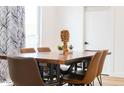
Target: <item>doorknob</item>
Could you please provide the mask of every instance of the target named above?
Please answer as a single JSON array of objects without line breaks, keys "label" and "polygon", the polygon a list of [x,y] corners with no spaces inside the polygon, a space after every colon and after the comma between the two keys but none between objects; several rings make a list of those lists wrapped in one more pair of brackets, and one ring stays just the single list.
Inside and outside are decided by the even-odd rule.
[{"label": "doorknob", "polygon": [[86,45],[90,44],[86,41],[83,43]]}]

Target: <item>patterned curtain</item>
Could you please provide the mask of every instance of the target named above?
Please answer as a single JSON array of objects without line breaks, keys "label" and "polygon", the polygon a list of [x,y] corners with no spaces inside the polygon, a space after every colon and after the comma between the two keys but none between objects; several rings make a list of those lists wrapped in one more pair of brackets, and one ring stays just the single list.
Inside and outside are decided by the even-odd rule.
[{"label": "patterned curtain", "polygon": [[[24,14],[25,16],[24,7],[22,6],[0,6],[0,55],[1,53],[4,54],[10,54],[15,55],[19,53],[19,49],[23,47],[25,44],[24,26],[25,25],[24,22]],[[7,61],[5,60],[0,60],[0,82],[5,81],[9,78],[8,71]]]}]

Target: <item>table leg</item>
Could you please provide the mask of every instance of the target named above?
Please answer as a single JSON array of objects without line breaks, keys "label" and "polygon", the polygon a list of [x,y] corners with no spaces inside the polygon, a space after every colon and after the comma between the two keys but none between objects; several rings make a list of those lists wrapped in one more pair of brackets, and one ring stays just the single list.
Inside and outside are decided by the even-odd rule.
[{"label": "table leg", "polygon": [[86,60],[83,60],[83,71],[85,71],[86,67]]},{"label": "table leg", "polygon": [[39,61],[38,63],[37,61],[40,72],[41,77],[44,79],[43,75],[44,71],[44,67],[40,65]]},{"label": "table leg", "polygon": [[60,71],[60,65],[58,63],[56,66],[56,73],[57,81],[59,84],[60,85],[61,85],[60,78],[60,74],[61,76]]},{"label": "table leg", "polygon": [[83,64],[83,71],[85,71],[90,63],[91,59],[92,58],[88,58],[84,60],[82,61],[84,61]]},{"label": "table leg", "polygon": [[54,67],[54,65],[52,64],[50,64],[50,71],[49,69],[50,75],[50,80],[52,83],[53,79]]},{"label": "table leg", "polygon": [[76,72],[77,71],[77,67],[78,67],[76,62],[75,64],[74,71]]}]

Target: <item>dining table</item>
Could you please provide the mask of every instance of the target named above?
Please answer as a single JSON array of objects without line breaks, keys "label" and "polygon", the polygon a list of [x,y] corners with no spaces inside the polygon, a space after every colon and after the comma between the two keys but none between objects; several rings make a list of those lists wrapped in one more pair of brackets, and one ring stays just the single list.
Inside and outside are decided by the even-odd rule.
[{"label": "dining table", "polygon": [[[31,57],[36,59],[38,61],[36,62],[43,63],[52,64],[56,65],[56,74],[57,82],[60,82],[61,71],[60,70],[60,65],[64,65],[62,64],[69,65],[74,64],[82,62],[82,60],[87,59],[88,59],[94,56],[96,52],[85,51],[81,52],[77,51],[73,51],[73,53],[61,54],[58,52],[43,52],[29,53],[22,53],[16,56],[21,57]],[[53,69],[51,69],[51,73],[50,75],[51,77],[49,78],[53,79],[53,77],[52,73]]]},{"label": "dining table", "polygon": [[85,51],[80,52],[78,51],[73,51],[73,52],[65,54],[61,54],[58,52],[44,52],[28,53],[19,53],[18,55],[5,55],[7,56],[3,55],[4,56],[0,55],[0,58],[7,59],[8,56],[11,57],[11,56],[14,57],[12,56],[17,57],[22,57],[26,58],[29,57],[34,58],[38,61],[37,62],[41,63],[54,64],[56,65],[56,70],[57,82],[60,82],[60,74],[61,76],[60,69],[60,65],[64,64],[67,65],[78,63],[82,62],[83,59],[92,58],[95,54],[97,52]]}]

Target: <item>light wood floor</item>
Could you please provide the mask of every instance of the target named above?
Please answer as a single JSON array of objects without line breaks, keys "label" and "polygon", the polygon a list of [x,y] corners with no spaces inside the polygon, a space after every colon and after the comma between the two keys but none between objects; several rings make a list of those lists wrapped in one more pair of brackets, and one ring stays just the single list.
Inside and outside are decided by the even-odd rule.
[{"label": "light wood floor", "polygon": [[[109,76],[102,76],[103,84],[103,86],[124,86],[124,78],[115,77]],[[10,83],[5,82],[7,83],[0,83],[0,86],[12,86],[12,84]],[[95,83],[95,86],[99,86],[99,84],[96,78],[94,85]]]},{"label": "light wood floor", "polygon": [[[115,77],[109,76],[102,76],[103,84],[103,86],[124,86],[124,78]],[[95,81],[95,86],[98,86],[99,85],[97,79]]]}]

